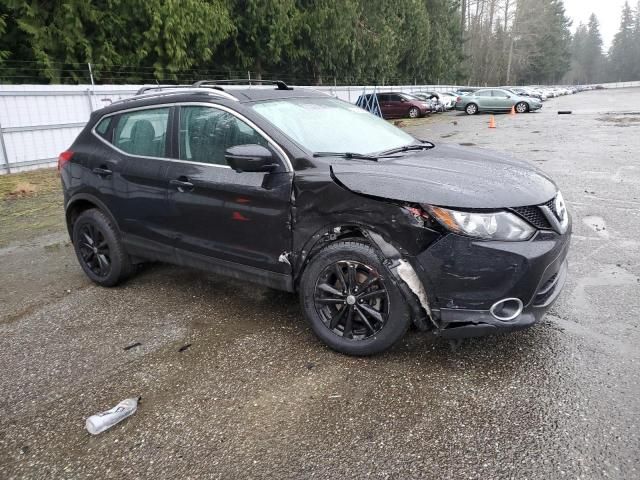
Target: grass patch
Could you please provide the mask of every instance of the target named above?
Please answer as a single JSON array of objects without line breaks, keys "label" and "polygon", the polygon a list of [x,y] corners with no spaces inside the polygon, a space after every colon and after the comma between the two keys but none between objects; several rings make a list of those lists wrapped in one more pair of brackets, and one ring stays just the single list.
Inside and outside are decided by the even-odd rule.
[{"label": "grass patch", "polygon": [[41,169],[32,171],[14,174],[0,175],[0,248],[13,242],[30,240],[47,233],[52,233],[64,230],[63,196],[59,177],[55,169]]}]

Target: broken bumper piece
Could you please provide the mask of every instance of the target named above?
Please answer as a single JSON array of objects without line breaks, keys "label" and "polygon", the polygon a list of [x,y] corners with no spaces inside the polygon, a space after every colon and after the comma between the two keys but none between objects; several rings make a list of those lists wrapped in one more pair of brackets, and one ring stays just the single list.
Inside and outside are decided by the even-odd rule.
[{"label": "broken bumper piece", "polygon": [[431,300],[433,318],[438,325],[435,333],[443,337],[452,339],[481,336],[524,329],[540,321],[559,295],[566,281],[568,267],[566,259],[570,241],[570,228],[565,234],[559,235],[553,232],[539,232],[535,238],[526,242],[481,242],[457,235],[448,235],[416,258],[418,265],[417,271],[423,282]]}]

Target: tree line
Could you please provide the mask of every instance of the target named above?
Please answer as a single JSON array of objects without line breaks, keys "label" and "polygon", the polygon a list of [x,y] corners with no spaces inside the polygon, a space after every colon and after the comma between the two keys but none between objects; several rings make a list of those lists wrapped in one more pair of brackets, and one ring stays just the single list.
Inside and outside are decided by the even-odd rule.
[{"label": "tree line", "polygon": [[616,34],[608,52],[605,56],[597,17],[592,14],[587,24],[579,24],[572,40],[572,64],[567,76],[568,81],[579,83],[620,82],[640,80],[640,2],[639,0],[634,11],[627,1],[622,10],[619,30]]},{"label": "tree line", "polygon": [[574,36],[561,0],[59,0],[0,0],[0,81],[6,83],[88,83],[91,77],[99,83],[188,82],[205,78],[278,78],[298,84],[328,84],[459,83],[479,85],[529,84],[639,79],[640,1],[635,11],[627,4],[622,13],[621,27],[607,56],[603,52],[598,22],[594,15],[587,25],[579,25]]},{"label": "tree line", "polygon": [[94,79],[104,83],[112,82],[187,81],[194,78],[227,78],[247,75],[277,77],[288,81],[320,84],[338,81],[342,83],[452,82],[460,78],[456,67],[462,54],[455,0],[66,0],[53,2],[44,0],[0,0],[0,79],[6,81],[34,81],[62,83],[88,82],[87,63],[91,63]]}]

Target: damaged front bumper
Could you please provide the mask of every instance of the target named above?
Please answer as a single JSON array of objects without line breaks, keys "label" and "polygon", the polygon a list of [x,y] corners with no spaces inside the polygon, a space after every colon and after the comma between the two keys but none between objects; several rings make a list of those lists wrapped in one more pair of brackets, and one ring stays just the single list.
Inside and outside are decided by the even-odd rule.
[{"label": "damaged front bumper", "polygon": [[522,309],[521,313],[509,320],[503,320],[495,317],[490,310],[449,309],[445,308],[440,309],[440,327],[438,334],[445,338],[453,339],[482,336],[497,333],[508,332],[525,329],[540,321],[549,308],[555,301],[559,295],[565,283],[567,274],[567,264],[566,259],[562,264],[559,271],[544,285],[536,295],[536,299],[540,297],[544,300],[538,302],[534,301]]},{"label": "damaged front bumper", "polygon": [[[565,283],[567,275],[567,256],[570,240],[570,229],[562,235],[549,231],[539,231],[532,240],[524,242],[507,242],[481,241],[453,234],[448,234],[411,261],[428,294],[430,306],[430,317],[436,327],[434,332],[442,337],[453,339],[481,336],[524,329],[538,322],[558,297]],[[495,307],[513,306],[503,312]]]}]

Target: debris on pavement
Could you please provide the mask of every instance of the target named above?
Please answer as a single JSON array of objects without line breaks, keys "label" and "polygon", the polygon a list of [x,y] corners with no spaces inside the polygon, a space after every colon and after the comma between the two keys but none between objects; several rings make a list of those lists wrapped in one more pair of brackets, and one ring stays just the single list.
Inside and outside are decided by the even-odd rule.
[{"label": "debris on pavement", "polygon": [[142,397],[138,397],[136,398],[129,398],[124,400],[111,409],[91,416],[86,420],[85,425],[88,432],[93,435],[96,435],[108,429],[136,412],[138,404]]}]

